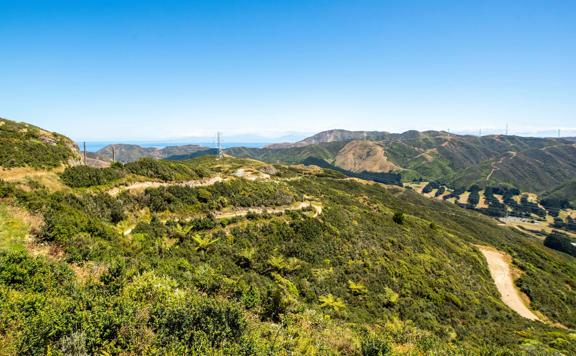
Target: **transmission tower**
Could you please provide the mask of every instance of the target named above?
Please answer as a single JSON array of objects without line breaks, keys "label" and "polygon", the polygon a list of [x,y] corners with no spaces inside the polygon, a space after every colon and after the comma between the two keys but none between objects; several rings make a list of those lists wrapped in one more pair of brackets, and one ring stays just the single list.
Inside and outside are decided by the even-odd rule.
[{"label": "transmission tower", "polygon": [[222,159],[224,157],[222,148],[221,143],[221,133],[219,132],[217,132],[217,145],[218,155],[218,159]]}]

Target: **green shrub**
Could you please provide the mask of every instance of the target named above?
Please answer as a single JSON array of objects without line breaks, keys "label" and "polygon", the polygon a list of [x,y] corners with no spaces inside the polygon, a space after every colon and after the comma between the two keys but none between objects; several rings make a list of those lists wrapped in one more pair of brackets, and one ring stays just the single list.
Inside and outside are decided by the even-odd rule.
[{"label": "green shrub", "polygon": [[545,240],[544,243],[545,246],[568,254],[572,256],[576,257],[576,246],[572,243],[576,243],[576,241],[563,234],[556,231],[554,231],[548,235]]},{"label": "green shrub", "polygon": [[361,347],[362,355],[367,356],[380,356],[391,355],[392,351],[391,347],[388,341],[383,338],[371,335],[366,337],[362,340]]},{"label": "green shrub", "polygon": [[191,180],[205,177],[208,173],[202,169],[196,169],[186,164],[174,161],[158,160],[151,158],[144,158],[137,161],[128,163],[124,165],[124,168],[127,172],[151,178],[159,179],[165,181]]},{"label": "green shrub", "polygon": [[125,172],[120,168],[115,167],[105,168],[97,168],[81,165],[78,166],[68,167],[61,175],[62,182],[71,187],[88,187],[106,184],[122,178],[125,176]]},{"label": "green shrub", "polygon": [[395,223],[398,224],[402,225],[403,224],[405,219],[404,214],[403,212],[398,211],[394,213],[393,218],[392,218]]}]

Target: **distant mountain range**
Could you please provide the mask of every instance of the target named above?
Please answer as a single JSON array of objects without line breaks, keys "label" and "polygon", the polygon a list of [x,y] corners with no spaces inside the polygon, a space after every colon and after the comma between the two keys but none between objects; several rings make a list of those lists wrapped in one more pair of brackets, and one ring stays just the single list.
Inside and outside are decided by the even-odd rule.
[{"label": "distant mountain range", "polygon": [[171,146],[161,148],[147,147],[131,144],[112,144],[105,147],[90,155],[92,157],[104,161],[112,161],[114,155],[114,160],[121,162],[130,162],[147,157],[158,159],[164,159],[173,156],[186,156],[197,152],[211,150],[205,146],[195,145]]},{"label": "distant mountain range", "polygon": [[226,151],[230,155],[241,157],[248,157],[275,163],[299,163],[310,157],[320,158],[331,164],[355,172],[400,172],[404,179],[422,179],[436,181],[455,187],[468,187],[475,184],[482,186],[503,184],[514,186],[524,191],[540,193],[552,190],[576,177],[576,142],[574,138],[538,138],[500,135],[478,136],[452,134],[442,131],[409,131],[399,134],[385,132],[332,130],[319,133],[296,143],[271,145],[261,149],[247,148],[233,148]]}]

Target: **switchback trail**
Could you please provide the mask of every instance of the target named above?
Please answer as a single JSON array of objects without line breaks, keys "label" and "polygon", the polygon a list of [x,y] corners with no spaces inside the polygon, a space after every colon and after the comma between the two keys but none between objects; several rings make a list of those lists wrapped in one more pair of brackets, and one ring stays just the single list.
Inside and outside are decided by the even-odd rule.
[{"label": "switchback trail", "polygon": [[235,217],[245,216],[250,213],[255,213],[260,214],[266,211],[266,212],[274,214],[292,210],[300,210],[306,208],[311,207],[315,210],[314,217],[316,217],[322,213],[322,206],[317,203],[315,204],[309,201],[305,201],[286,206],[270,207],[242,208],[237,209],[227,212],[219,212],[215,213],[215,217],[218,219],[230,218]]},{"label": "switchback trail", "polygon": [[113,188],[106,192],[112,196],[116,196],[124,191],[141,190],[148,188],[156,188],[164,186],[185,186],[194,187],[209,186],[219,182],[222,182],[223,180],[220,176],[216,176],[208,179],[194,180],[182,182],[158,182],[152,181],[136,182],[126,186],[122,186]]}]

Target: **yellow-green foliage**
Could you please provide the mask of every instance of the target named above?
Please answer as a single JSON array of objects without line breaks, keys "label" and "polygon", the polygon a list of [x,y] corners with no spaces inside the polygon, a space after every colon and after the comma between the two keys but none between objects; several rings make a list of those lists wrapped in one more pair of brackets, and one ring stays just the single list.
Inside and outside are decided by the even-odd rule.
[{"label": "yellow-green foliage", "polygon": [[29,226],[22,218],[17,216],[16,210],[4,204],[0,203],[0,250],[6,250],[19,249],[23,248],[28,231]]},{"label": "yellow-green foliage", "polygon": [[385,287],[383,295],[383,300],[385,305],[391,306],[396,304],[398,301],[399,297],[398,293],[396,293],[391,289],[389,287]]},{"label": "yellow-green foliage", "polygon": [[271,256],[268,260],[268,264],[275,270],[281,272],[292,272],[297,270],[301,267],[300,262],[297,258],[293,257],[287,259],[282,256]]},{"label": "yellow-green foliage", "polygon": [[212,239],[207,236],[204,237],[199,234],[195,234],[193,237],[194,243],[195,241],[197,245],[195,249],[197,251],[205,251],[211,246],[220,240],[218,239],[220,238]]},{"label": "yellow-green foliage", "polygon": [[367,287],[363,284],[359,282],[357,283],[350,280],[348,280],[348,287],[353,294],[357,295],[366,294],[368,291]]},{"label": "yellow-green foliage", "polygon": [[346,306],[344,302],[341,298],[335,297],[331,294],[327,294],[329,295],[324,295],[319,297],[320,305],[320,307],[325,308],[330,308],[337,312],[343,310],[347,307]]}]

